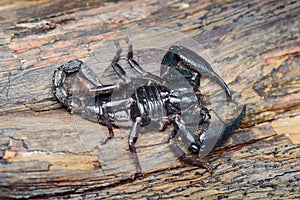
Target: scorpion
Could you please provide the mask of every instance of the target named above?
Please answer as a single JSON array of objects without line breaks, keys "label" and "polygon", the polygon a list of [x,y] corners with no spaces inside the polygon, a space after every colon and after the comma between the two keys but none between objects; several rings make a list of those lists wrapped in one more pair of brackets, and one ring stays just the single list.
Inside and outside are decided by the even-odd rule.
[{"label": "scorpion", "polygon": [[[133,56],[133,47],[127,36],[125,40],[128,46],[128,51],[126,61],[131,68],[140,76],[138,77],[130,77],[119,63],[122,51],[118,40],[114,42],[117,49],[116,54],[113,58],[110,65],[122,82],[114,84],[102,84],[94,72],[80,60],[72,60],[62,65],[54,71],[53,80],[53,94],[63,106],[67,107],[71,113],[79,113],[84,118],[91,120],[95,119],[102,125],[107,126],[109,136],[101,143],[104,144],[115,136],[113,128],[116,122],[130,121],[132,123],[130,132],[128,138],[128,145],[134,161],[136,170],[132,177],[134,180],[141,172],[141,168],[135,145],[138,139],[139,129],[157,121],[160,125],[159,131],[165,131],[169,125],[173,125],[173,129],[169,135],[168,140],[170,144],[170,148],[177,157],[186,163],[207,169],[211,174],[212,171],[209,165],[200,159],[189,156],[176,144],[175,139],[179,132],[184,140],[189,142],[188,149],[192,154],[196,154],[202,151],[209,151],[222,144],[229,138],[238,127],[246,112],[246,105],[244,105],[239,115],[232,121],[228,123],[223,123],[223,128],[216,132],[209,125],[211,116],[207,108],[203,105],[203,96],[199,90],[201,77],[206,77],[213,80],[222,87],[226,94],[228,100],[232,100],[232,94],[228,86],[219,75],[215,72],[207,61],[195,52],[183,46],[172,45],[165,54],[161,62],[160,77],[155,74],[145,71]],[[186,104],[198,106],[198,126],[205,124],[207,127],[197,132],[200,134],[192,134],[187,127],[182,115],[183,111],[182,106]],[[189,98],[179,98],[178,91],[167,86],[168,79],[174,82],[174,79],[170,79],[171,70],[178,72],[191,86],[191,93],[197,98],[193,98],[190,94],[185,97]],[[132,91],[124,95],[120,95],[113,99],[113,92],[120,89],[123,91]]]}]

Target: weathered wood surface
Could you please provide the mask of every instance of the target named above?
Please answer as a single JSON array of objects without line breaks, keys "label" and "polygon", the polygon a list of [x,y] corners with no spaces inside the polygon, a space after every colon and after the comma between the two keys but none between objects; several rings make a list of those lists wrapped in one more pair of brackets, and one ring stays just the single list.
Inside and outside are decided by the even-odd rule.
[{"label": "weathered wood surface", "polygon": [[[300,198],[300,147],[283,134],[287,134],[299,145],[300,104],[299,85],[300,5],[299,1],[218,1],[185,2],[175,1],[157,1],[153,0],[141,3],[121,1],[117,3],[87,2],[83,6],[68,2],[64,8],[61,2],[56,1],[48,2],[2,4],[0,8],[0,67],[0,198],[82,198],[86,199],[109,198],[188,198],[192,199],[207,198],[286,198],[293,199]],[[237,105],[248,104],[247,115],[243,122],[242,127],[227,145],[233,145],[249,141],[247,145],[221,149],[207,157],[215,172],[211,178],[206,170],[183,164],[174,157],[167,146],[159,143],[166,137],[166,133],[155,133],[155,135],[141,135],[137,144],[144,175],[133,182],[130,178],[134,166],[127,148],[127,133],[122,130],[116,130],[116,138],[103,147],[98,145],[98,141],[105,137],[106,128],[71,115],[56,101],[51,92],[51,80],[53,70],[64,62],[72,59],[79,58],[87,62],[100,77],[116,51],[112,41],[125,34],[129,35],[138,49],[165,49],[179,38],[184,40],[185,36],[197,42],[200,46],[193,44],[192,48],[205,57],[225,80],[234,92],[233,98]],[[142,63],[147,52],[139,51]],[[263,140],[254,140],[268,136],[272,136]],[[147,70],[157,70],[146,66]]]}]

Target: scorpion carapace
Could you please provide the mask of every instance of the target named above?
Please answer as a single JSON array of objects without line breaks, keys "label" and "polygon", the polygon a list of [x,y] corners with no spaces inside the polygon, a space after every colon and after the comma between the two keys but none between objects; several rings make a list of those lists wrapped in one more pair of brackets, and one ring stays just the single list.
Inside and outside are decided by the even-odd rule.
[{"label": "scorpion carapace", "polygon": [[[118,41],[115,42],[117,49],[115,57],[112,59],[111,66],[116,74],[123,82],[117,84],[103,85],[92,70],[79,60],[74,60],[64,64],[54,71],[53,82],[53,92],[56,98],[66,107],[72,112],[76,112],[80,114],[85,118],[91,120],[97,119],[98,122],[107,126],[109,135],[103,143],[104,144],[114,136],[113,125],[115,122],[132,121],[132,124],[128,139],[129,150],[132,154],[136,167],[136,172],[132,178],[141,173],[141,168],[137,154],[135,144],[138,138],[138,133],[142,127],[146,127],[150,124],[158,124],[160,131],[166,130],[169,125],[173,125],[173,129],[167,140],[170,144],[170,148],[178,158],[187,163],[205,168],[210,172],[212,172],[209,166],[204,162],[196,158],[187,156],[183,150],[174,142],[179,135],[183,141],[188,141],[188,149],[193,153],[199,154],[200,157],[204,156],[217,146],[225,142],[239,125],[245,114],[246,106],[244,106],[238,117],[228,124],[221,123],[215,128],[210,124],[211,114],[207,108],[203,106],[203,96],[199,89],[201,77],[207,77],[215,80],[224,90],[229,100],[231,99],[231,92],[229,88],[219,75],[214,72],[212,68],[206,60],[194,52],[182,46],[171,46],[165,55],[161,63],[161,71],[159,76],[145,71],[133,57],[132,45],[128,38],[125,39],[128,45],[128,52],[126,58],[127,62],[140,77],[130,77],[119,63],[122,51]],[[195,134],[190,131],[185,122],[183,113],[186,108],[198,111],[197,126],[201,127],[200,134]],[[179,84],[174,83],[174,74],[179,75],[184,78],[192,89],[191,90],[185,89],[185,93],[182,98],[179,94]],[[127,95],[118,95],[119,91],[124,94],[124,90]],[[177,73],[169,73],[172,71]]]}]

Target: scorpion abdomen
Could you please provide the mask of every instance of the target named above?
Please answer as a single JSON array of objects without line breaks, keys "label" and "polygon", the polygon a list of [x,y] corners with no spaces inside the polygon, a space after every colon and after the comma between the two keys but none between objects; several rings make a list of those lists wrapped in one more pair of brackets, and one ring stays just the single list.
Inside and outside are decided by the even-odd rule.
[{"label": "scorpion abdomen", "polygon": [[173,96],[171,91],[167,87],[160,85],[155,85],[149,84],[151,85],[145,85],[137,88],[131,96],[133,100],[130,108],[130,112],[131,120],[135,121],[136,117],[142,117],[142,125],[144,126],[149,124],[151,120],[155,120],[160,122],[164,121],[163,118],[172,114],[179,111],[179,106],[173,106],[173,104],[179,104],[176,96]]}]

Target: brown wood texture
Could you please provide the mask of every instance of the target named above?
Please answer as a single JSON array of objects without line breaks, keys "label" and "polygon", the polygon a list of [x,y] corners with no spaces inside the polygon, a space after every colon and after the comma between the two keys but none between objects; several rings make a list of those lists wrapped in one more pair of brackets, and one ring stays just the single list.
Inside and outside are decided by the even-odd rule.
[{"label": "brown wood texture", "polygon": [[[164,1],[151,0],[147,1],[121,1],[113,4],[101,1],[85,1],[81,4],[76,1],[21,1],[0,3],[0,191],[0,198],[100,199],[104,198],[147,199],[174,198],[201,199],[237,199],[241,198],[284,199],[300,199],[300,149],[299,145],[300,111],[300,59],[300,2],[295,0],[273,1],[269,0],[239,1]],[[115,53],[113,40],[129,35],[134,45],[136,55],[147,71],[157,72],[162,55],[173,42],[187,45],[208,60],[233,91],[234,103],[230,104],[226,112],[228,120],[233,119],[237,111],[230,108],[248,104],[247,114],[240,128],[229,142],[223,147],[208,155],[205,159],[212,167],[214,172],[212,178],[206,170],[182,163],[172,154],[167,144],[161,144],[169,133],[159,133],[141,134],[136,144],[144,174],[132,182],[131,175],[134,171],[134,165],[127,147],[128,132],[122,129],[116,129],[116,137],[105,145],[99,145],[99,141],[106,137],[107,131],[105,127],[70,114],[53,96],[51,83],[53,71],[64,62],[77,58],[86,62],[100,77],[106,69]],[[102,76],[102,80],[110,83],[113,76],[108,69],[108,77]],[[152,51],[158,53],[149,56]]]}]

